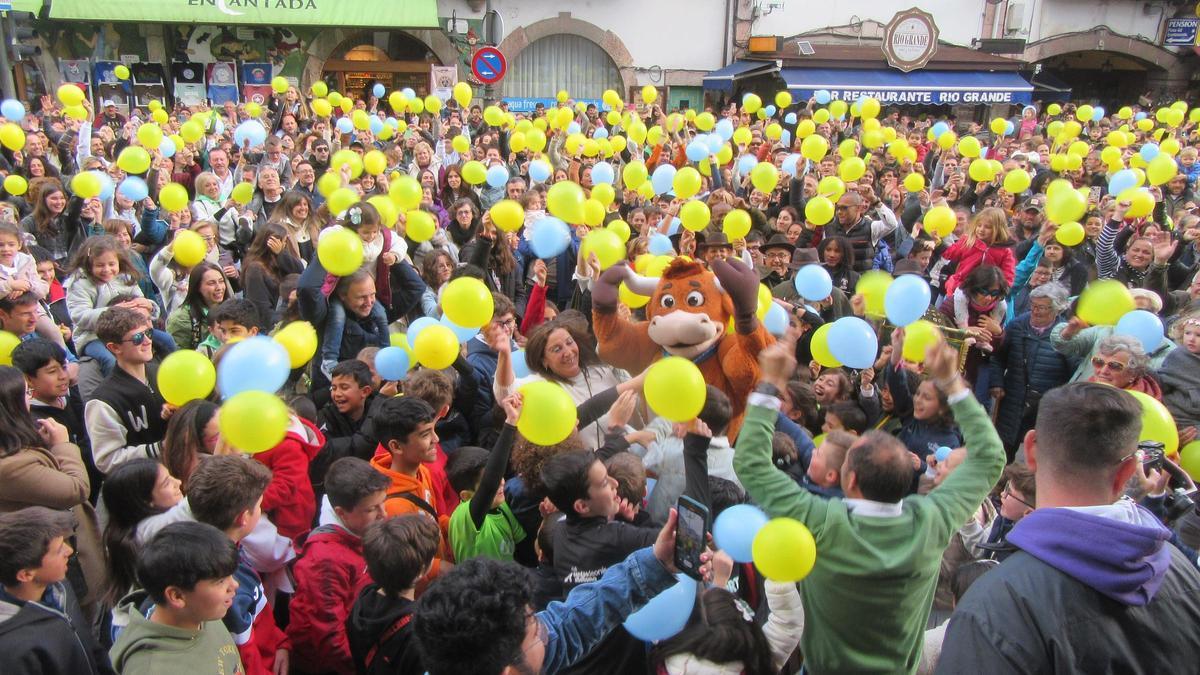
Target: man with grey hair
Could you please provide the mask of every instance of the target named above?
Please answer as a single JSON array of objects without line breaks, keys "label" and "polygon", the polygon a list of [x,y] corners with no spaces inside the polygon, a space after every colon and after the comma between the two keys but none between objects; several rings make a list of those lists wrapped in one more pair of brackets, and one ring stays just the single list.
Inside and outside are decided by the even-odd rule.
[{"label": "man with grey hair", "polygon": [[1073,364],[1069,358],[1057,352],[1051,342],[1051,329],[1062,322],[1060,313],[1068,304],[1068,289],[1060,283],[1052,282],[1034,288],[1030,293],[1029,311],[1015,317],[1005,328],[1006,339],[993,355],[991,366],[991,397],[1000,401],[996,422],[997,431],[1004,445],[1009,462],[1013,460],[1019,444],[1026,431],[1033,428],[1039,401],[1044,393],[1067,382],[1073,372]]},{"label": "man with grey hair", "polygon": [[950,620],[937,668],[938,673],[1132,672],[1167,673],[1195,671],[1195,655],[1200,648],[1200,574],[1192,561],[1168,541],[1172,533],[1155,516],[1122,494],[1141,457],[1137,449],[1142,413],[1141,405],[1128,393],[1100,384],[1076,383],[1050,390],[1042,399],[1035,430],[1028,431],[1025,443],[1027,463],[1035,471],[1036,509],[1014,525],[1006,540],[1018,549],[997,568],[984,574],[967,592]]}]

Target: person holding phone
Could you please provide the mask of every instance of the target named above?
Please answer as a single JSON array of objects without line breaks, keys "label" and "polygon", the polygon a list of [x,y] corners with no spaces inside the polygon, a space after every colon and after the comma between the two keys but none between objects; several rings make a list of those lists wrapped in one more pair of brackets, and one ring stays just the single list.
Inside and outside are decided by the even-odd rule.
[{"label": "person holding phone", "polygon": [[924,375],[947,397],[956,423],[964,433],[967,458],[948,479],[926,496],[908,496],[913,471],[909,453],[896,437],[877,431],[868,432],[849,448],[840,474],[845,499],[823,499],[800,488],[772,463],[772,438],[784,390],[796,368],[794,329],[787,337],[760,352],[760,384],[750,396],[747,416],[736,446],[734,467],[749,495],[771,517],[791,517],[807,525],[818,543],[817,563],[800,589],[806,616],[806,629],[801,641],[807,668],[814,672],[914,672],[919,659],[943,551],[951,535],[969,518],[999,479],[1006,458],[988,415],[957,371],[958,353],[941,339],[927,350]]}]

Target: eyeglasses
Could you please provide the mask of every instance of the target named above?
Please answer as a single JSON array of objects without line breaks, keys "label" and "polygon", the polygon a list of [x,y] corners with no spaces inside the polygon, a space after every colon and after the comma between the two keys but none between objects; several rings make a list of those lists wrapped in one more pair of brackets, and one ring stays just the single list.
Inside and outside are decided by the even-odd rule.
[{"label": "eyeglasses", "polygon": [[998,289],[978,289],[972,292],[976,293],[975,294],[991,298],[996,298],[1001,297],[1005,294],[1002,290]]},{"label": "eyeglasses", "polygon": [[498,326],[502,328],[511,328],[516,326],[516,323],[515,319],[511,317],[507,319],[502,321],[495,321],[494,323]]},{"label": "eyeglasses", "polygon": [[1091,362],[1093,369],[1098,371],[1106,368],[1114,373],[1122,373],[1127,367],[1127,365],[1123,363],[1114,361],[1108,361],[1101,357],[1092,357]]},{"label": "eyeglasses", "polygon": [[844,210],[848,210],[854,207],[852,206],[854,205],[844,204],[839,204],[835,206],[835,209],[839,211]]},{"label": "eyeglasses", "polygon": [[129,342],[136,346],[140,346],[152,338],[152,329],[148,329],[134,334],[128,338],[121,341],[124,342]]},{"label": "eyeglasses", "polygon": [[1002,492],[1002,497],[1009,497],[1017,501],[1023,505],[1031,509],[1036,509],[1035,505],[1028,502],[1016,496],[1017,495],[1011,491],[1011,483],[1005,485],[1005,487]]}]

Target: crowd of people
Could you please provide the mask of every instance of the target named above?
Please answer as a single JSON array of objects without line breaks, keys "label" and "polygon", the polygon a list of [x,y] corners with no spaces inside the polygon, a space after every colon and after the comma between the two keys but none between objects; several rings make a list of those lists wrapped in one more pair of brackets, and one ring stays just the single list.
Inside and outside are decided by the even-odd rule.
[{"label": "crowd of people", "polygon": [[[749,96],[702,111],[665,111],[651,90],[635,102],[606,91],[603,109],[568,99],[526,115],[471,100],[469,87],[448,102],[407,92],[338,94],[319,83],[310,93],[281,85],[267,104],[96,110],[68,95],[2,107],[0,225],[0,454],[0,670],[6,673],[487,673],[1186,672],[1200,647],[1200,527],[1190,475],[1200,464],[1200,203],[1197,123],[1184,103],[1106,111],[1082,105],[1027,106],[990,123],[856,102]],[[651,285],[686,258],[708,279],[738,269],[762,282],[758,314],[738,313],[705,335],[773,333],[746,366],[756,374],[745,397],[709,382],[694,420],[668,420],[646,403],[646,377],[603,360],[593,323],[618,317],[645,332],[649,303],[730,303],[698,292],[664,296]],[[276,393],[288,406],[282,440],[251,452],[228,439],[220,391],[170,404],[158,365],[180,351],[217,363],[255,336],[276,336],[300,323],[312,328],[316,346]],[[740,505],[804,524],[816,545],[815,563],[804,580],[781,579],[709,539],[696,592],[678,599],[675,505],[683,498],[709,510],[709,524]],[[533,382],[562,388],[578,423],[551,445],[523,433]],[[493,310],[482,326],[464,329],[446,317],[442,292],[463,277],[485,284]],[[941,329],[914,348],[919,323],[893,325],[880,282],[916,277],[924,303],[906,310]],[[823,326],[861,317],[875,338],[868,363],[840,366]],[[418,329],[451,327],[459,339],[444,367],[431,368],[414,348]],[[679,616],[679,630],[649,639],[626,619],[642,610]],[[697,363],[730,356],[714,346],[688,357]],[[1087,307],[1093,289],[1120,313]],[[394,346],[409,355],[397,373]]]}]

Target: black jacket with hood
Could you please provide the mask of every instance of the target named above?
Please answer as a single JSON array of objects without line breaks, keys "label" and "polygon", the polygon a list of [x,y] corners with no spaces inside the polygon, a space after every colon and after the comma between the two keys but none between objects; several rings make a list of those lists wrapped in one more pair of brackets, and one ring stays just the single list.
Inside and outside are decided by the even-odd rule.
[{"label": "black jacket with hood", "polygon": [[0,589],[0,673],[15,675],[69,674],[73,675],[102,674],[115,674],[107,654],[93,638],[88,621],[83,615],[78,602],[68,583],[56,583],[49,587],[43,602],[21,602]]},{"label": "black jacket with hood", "polygon": [[366,586],[360,593],[346,621],[347,635],[356,670],[359,675],[372,674],[421,675],[426,671],[422,666],[411,624],[415,603],[405,598],[391,598],[380,593],[380,585],[372,583]]}]

